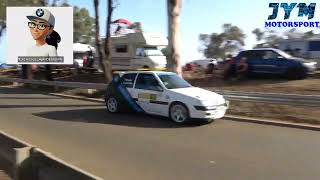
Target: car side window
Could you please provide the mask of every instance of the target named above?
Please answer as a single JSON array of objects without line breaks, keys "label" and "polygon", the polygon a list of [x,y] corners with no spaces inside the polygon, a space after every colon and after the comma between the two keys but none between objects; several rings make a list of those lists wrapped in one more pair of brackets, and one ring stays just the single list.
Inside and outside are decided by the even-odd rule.
[{"label": "car side window", "polygon": [[249,60],[256,58],[255,57],[255,52],[251,51],[246,51],[242,52],[239,56],[239,61],[241,58],[245,58]]},{"label": "car side window", "polygon": [[136,73],[129,73],[131,74],[126,74],[121,77],[120,82],[120,83],[126,87],[127,88],[133,88],[133,86],[135,79],[137,75]]},{"label": "car side window", "polygon": [[138,89],[150,90],[157,91],[161,91],[162,89],[158,81],[153,74],[139,74],[137,79],[136,81],[135,88]]},{"label": "car side window", "polygon": [[268,60],[276,59],[279,55],[276,53],[272,51],[266,51],[264,55],[263,59]]},{"label": "car side window", "polygon": [[265,54],[264,51],[252,51],[251,54],[252,52],[251,57],[252,59],[259,60],[263,60],[264,54]]}]

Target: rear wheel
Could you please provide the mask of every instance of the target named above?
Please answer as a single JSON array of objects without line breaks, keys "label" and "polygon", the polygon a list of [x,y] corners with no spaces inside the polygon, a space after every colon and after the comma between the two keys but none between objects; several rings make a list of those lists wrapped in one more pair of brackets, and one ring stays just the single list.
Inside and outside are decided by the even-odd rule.
[{"label": "rear wheel", "polygon": [[207,74],[211,74],[212,73],[214,69],[214,65],[212,64],[208,64],[207,67],[206,72]]},{"label": "rear wheel", "polygon": [[182,124],[183,123],[187,122],[189,119],[189,112],[186,106],[181,103],[176,103],[172,105],[169,110],[169,115],[170,119],[174,121],[176,123]]},{"label": "rear wheel", "polygon": [[110,96],[105,99],[107,110],[111,113],[115,113],[119,112],[119,104],[118,100],[114,97],[112,96]]}]

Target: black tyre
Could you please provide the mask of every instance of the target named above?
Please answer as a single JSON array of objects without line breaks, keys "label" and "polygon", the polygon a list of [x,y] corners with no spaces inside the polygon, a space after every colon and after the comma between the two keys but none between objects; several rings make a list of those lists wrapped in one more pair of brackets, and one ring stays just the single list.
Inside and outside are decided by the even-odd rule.
[{"label": "black tyre", "polygon": [[181,103],[175,103],[171,105],[169,111],[169,115],[170,119],[176,123],[181,124],[185,123],[190,119],[189,114],[188,108],[183,104]]},{"label": "black tyre", "polygon": [[289,69],[288,69],[286,73],[286,77],[291,80],[300,79],[302,79],[306,77],[307,75],[307,74],[304,68],[291,68]]},{"label": "black tyre", "polygon": [[120,104],[118,100],[113,96],[107,96],[105,99],[105,101],[108,112],[112,113],[116,113],[120,111]]},{"label": "black tyre", "polygon": [[207,65],[206,74],[211,74],[212,73],[214,69],[214,65],[213,64],[209,64]]},{"label": "black tyre", "polygon": [[206,119],[206,123],[209,123],[207,124],[214,122],[216,120],[212,119]]}]

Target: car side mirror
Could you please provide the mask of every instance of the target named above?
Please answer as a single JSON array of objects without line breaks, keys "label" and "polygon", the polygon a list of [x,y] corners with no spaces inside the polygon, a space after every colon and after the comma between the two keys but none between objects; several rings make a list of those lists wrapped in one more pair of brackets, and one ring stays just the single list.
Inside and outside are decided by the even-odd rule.
[{"label": "car side mirror", "polygon": [[163,92],[164,89],[159,85],[156,86],[157,91]]}]

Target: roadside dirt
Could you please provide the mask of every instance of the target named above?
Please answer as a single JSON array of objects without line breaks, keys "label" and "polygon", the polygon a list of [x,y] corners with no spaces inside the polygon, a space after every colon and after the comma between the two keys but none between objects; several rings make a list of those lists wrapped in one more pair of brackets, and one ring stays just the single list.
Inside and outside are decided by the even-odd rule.
[{"label": "roadside dirt", "polygon": [[268,104],[264,103],[245,102],[235,101],[230,101],[230,108],[226,114],[258,118],[261,118],[277,120],[293,122],[298,123],[304,123],[320,125],[320,108],[318,107],[293,106],[289,105]]},{"label": "roadside dirt", "polygon": [[[238,81],[226,81],[217,75],[209,75],[199,72],[194,72],[192,73],[188,72],[183,75],[185,79],[195,86],[197,86],[208,89],[213,91],[217,89],[220,90],[246,91],[255,92],[280,93],[290,93],[307,95],[320,95],[320,73],[311,76],[303,80],[289,80],[273,77],[249,79]],[[320,124],[320,107],[307,107],[301,106],[301,107],[286,105],[246,102],[232,101],[228,114],[233,115],[237,115],[258,118],[262,118],[280,120],[301,123]],[[69,81],[80,82],[101,83],[105,82],[102,74],[84,73],[86,72],[76,75],[71,73],[55,74],[55,81]],[[86,90],[80,89],[71,89],[65,88],[57,90],[56,92],[72,95],[85,96],[85,97],[102,98],[105,91],[97,91],[89,95]],[[36,86],[37,89],[42,89],[48,91],[53,92],[53,88],[50,87]],[[5,75],[13,77],[18,75]]]},{"label": "roadside dirt", "polygon": [[274,77],[260,77],[241,80],[234,81],[228,80],[223,80],[220,76],[215,74],[211,75],[206,75],[200,72],[201,73],[188,72],[190,73],[185,73],[185,79],[193,85],[212,90],[218,89],[219,90],[244,91],[249,92],[279,93],[303,94],[306,95],[320,95],[320,73],[314,74],[305,79],[299,80],[288,80],[284,78]]}]

